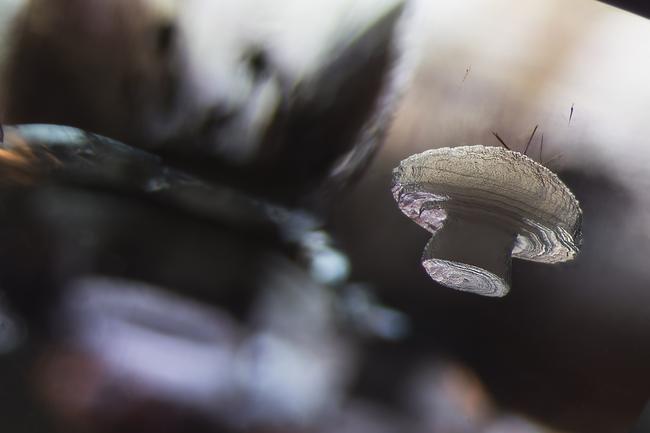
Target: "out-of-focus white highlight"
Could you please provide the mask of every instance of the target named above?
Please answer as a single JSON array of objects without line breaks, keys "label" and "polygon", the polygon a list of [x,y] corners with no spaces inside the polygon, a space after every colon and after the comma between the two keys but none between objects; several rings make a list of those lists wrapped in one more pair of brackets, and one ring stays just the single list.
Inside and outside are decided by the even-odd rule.
[{"label": "out-of-focus white highlight", "polygon": [[144,284],[103,278],[87,278],[76,282],[67,301],[73,328],[83,346],[97,354],[117,376],[126,377],[141,385],[167,395],[180,397],[184,400],[203,404],[232,390],[233,353],[236,335],[233,321],[222,313],[164,292]]},{"label": "out-of-focus white highlight", "polygon": [[[346,379],[336,344],[328,345],[328,319],[324,317],[303,329],[299,329],[304,317],[288,318],[288,329],[275,323],[281,311],[270,312],[277,307],[262,300],[259,309],[267,312],[258,319],[259,329],[247,329],[224,312],[170,293],[160,288],[134,281],[91,276],[76,281],[67,296],[65,311],[69,319],[67,328],[74,344],[98,357],[106,367],[113,382],[122,387],[132,387],[161,399],[187,406],[238,425],[253,425],[257,423],[286,424],[306,424],[316,421],[335,408],[342,384]],[[296,307],[306,301],[319,304],[318,293],[312,292],[297,301]],[[286,300],[301,294],[284,292],[277,296]],[[292,315],[292,307],[285,304],[282,309],[285,314]],[[312,305],[312,313],[319,309],[326,316],[323,306]],[[309,345],[309,336],[317,337]]]}]

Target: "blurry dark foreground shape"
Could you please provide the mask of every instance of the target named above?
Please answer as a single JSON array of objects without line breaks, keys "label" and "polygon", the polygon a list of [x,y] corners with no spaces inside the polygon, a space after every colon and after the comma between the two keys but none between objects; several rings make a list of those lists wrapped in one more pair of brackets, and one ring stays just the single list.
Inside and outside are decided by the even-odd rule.
[{"label": "blurry dark foreground shape", "polygon": [[375,6],[363,0],[325,2],[303,7],[300,2],[288,2],[282,6],[249,0],[238,1],[200,0],[179,3],[165,0],[104,0],[89,2],[82,0],[37,0],[26,3],[4,32],[7,36],[6,64],[0,74],[0,102],[6,123],[52,123],[80,127],[162,155],[166,163],[258,195],[294,206],[307,203],[321,207],[326,195],[331,197],[366,167],[387,127],[405,74],[396,27],[404,6],[403,0],[380,0]]},{"label": "blurry dark foreground shape", "polygon": [[[350,344],[353,334],[342,332],[348,314],[334,287],[345,291],[348,263],[307,213],[283,208],[162,165],[159,157],[77,129],[62,126],[32,125],[5,128],[7,136],[0,154],[2,210],[0,262],[0,280],[10,310],[2,317],[24,338],[14,353],[2,358],[2,377],[15,383],[2,387],[0,401],[2,421],[16,431],[49,431],[45,420],[30,416],[29,401],[16,396],[34,390],[55,417],[84,431],[119,431],[141,425],[140,417],[147,419],[145,431],[189,431],[182,419],[200,419],[210,432],[219,424],[238,431],[268,425],[300,427],[318,425],[340,404],[356,358]],[[389,336],[403,331],[399,315],[367,302],[363,312],[386,322],[375,328]]]},{"label": "blurry dark foreground shape", "polygon": [[[11,49],[5,58],[2,92],[5,119],[13,123],[38,122],[69,124],[85,128],[40,124],[7,126],[0,150],[0,224],[1,350],[8,353],[0,358],[0,425],[9,432],[91,432],[314,431],[335,426],[359,362],[354,341],[364,335],[395,338],[404,334],[406,318],[378,304],[363,288],[347,286],[348,260],[336,250],[313,210],[364,168],[381,139],[399,87],[394,75],[399,45],[395,32],[403,4],[388,1],[383,10],[340,30],[327,44],[318,67],[308,74],[290,74],[263,39],[242,46],[237,58],[244,72],[230,77],[245,87],[218,89],[216,99],[207,101],[190,86],[207,84],[194,80],[188,39],[193,29],[170,20],[165,27],[147,27],[145,2],[57,2],[29,1],[12,23]],[[150,70],[140,68],[156,42],[171,46]],[[127,144],[83,131],[93,130],[125,140]]]}]

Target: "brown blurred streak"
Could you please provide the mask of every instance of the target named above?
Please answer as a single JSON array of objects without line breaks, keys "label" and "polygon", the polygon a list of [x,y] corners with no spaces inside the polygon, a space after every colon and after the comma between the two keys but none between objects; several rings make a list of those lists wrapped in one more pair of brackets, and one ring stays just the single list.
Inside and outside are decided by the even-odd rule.
[{"label": "brown blurred streak", "polygon": [[163,81],[166,70],[162,65],[155,49],[156,33],[160,23],[142,1],[124,0],[32,0],[22,14],[14,21],[13,42],[6,72],[6,84],[7,92],[5,106],[7,123],[54,123],[72,125],[122,139],[142,120],[134,115],[141,112],[144,97],[153,94]]}]

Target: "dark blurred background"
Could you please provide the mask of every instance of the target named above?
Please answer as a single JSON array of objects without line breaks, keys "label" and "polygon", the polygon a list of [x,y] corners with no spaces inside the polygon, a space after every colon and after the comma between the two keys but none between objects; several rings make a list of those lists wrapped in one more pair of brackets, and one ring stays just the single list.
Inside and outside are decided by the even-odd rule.
[{"label": "dark blurred background", "polygon": [[650,8],[646,2],[639,0],[609,0],[604,2],[620,8],[628,10],[636,14],[646,17],[650,14]]}]

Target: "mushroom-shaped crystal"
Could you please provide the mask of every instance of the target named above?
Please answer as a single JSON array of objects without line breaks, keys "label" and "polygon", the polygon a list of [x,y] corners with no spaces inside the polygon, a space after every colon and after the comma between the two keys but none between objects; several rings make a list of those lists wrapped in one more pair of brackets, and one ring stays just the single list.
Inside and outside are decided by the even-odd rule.
[{"label": "mushroom-shaped crystal", "polygon": [[575,197],[563,182],[551,171],[523,154],[496,147],[477,145],[430,150],[403,160],[393,173],[392,192],[402,212],[434,235],[426,246],[422,260],[423,265],[433,280],[445,286],[488,296],[504,296],[509,290],[511,257],[546,263],[555,263],[571,260],[576,256],[581,242],[581,226],[582,212]]}]

